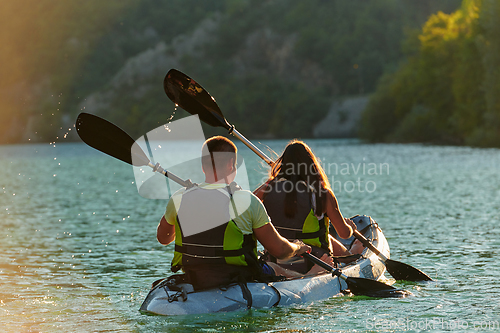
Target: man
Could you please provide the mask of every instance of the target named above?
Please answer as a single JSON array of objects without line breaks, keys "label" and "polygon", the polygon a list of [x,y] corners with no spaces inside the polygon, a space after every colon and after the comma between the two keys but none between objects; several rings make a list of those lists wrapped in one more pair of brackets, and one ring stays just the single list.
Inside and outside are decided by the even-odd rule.
[{"label": "man", "polygon": [[298,276],[296,272],[290,273],[276,265],[260,264],[257,259],[257,239],[275,258],[284,259],[312,250],[309,246],[299,241],[291,242],[280,236],[271,223],[265,209],[260,200],[249,191],[239,189],[233,181],[236,175],[236,146],[229,140],[221,136],[209,138],[202,146],[202,168],[205,175],[205,182],[196,186],[179,190],[169,200],[166,211],[157,228],[157,240],[165,246],[175,240],[175,251],[171,270],[175,272],[182,268],[195,289],[203,289],[238,281],[258,279],[262,274],[273,275]]}]

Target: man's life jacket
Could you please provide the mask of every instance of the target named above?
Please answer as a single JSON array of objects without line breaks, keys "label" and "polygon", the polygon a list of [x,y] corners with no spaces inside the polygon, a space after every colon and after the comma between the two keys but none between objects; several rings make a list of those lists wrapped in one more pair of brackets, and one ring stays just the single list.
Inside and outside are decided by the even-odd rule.
[{"label": "man's life jacket", "polygon": [[[281,235],[291,241],[298,239],[313,247],[320,248],[326,253],[330,253],[329,242],[329,219],[323,214],[319,218],[315,213],[315,205],[316,196],[313,188],[302,181],[295,183],[285,179],[283,180],[274,180],[269,183],[269,187],[263,202],[274,226]],[[294,186],[296,190],[296,212],[293,218],[290,218],[285,215],[285,195],[291,191]]]},{"label": "man's life jacket", "polygon": [[[244,235],[231,218],[230,209],[234,212],[233,216],[238,216],[232,195],[235,188],[229,186],[225,188],[213,189],[207,189],[199,187],[193,187],[182,194],[180,205],[178,209],[175,224],[175,250],[172,265],[172,271],[175,272],[182,268],[187,274],[195,289],[203,289],[228,283],[233,280],[250,279],[259,273],[259,266],[257,258],[257,244],[253,234]],[[192,228],[196,228],[194,234]]]}]

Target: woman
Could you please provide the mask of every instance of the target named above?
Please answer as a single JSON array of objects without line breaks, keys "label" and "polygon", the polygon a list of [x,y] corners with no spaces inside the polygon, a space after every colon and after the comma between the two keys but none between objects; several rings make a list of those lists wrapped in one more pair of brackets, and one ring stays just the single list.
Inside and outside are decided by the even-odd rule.
[{"label": "woman", "polygon": [[321,258],[325,253],[336,256],[343,256],[351,254],[341,243],[328,234],[330,221],[340,237],[344,239],[351,237],[356,226],[351,220],[343,217],[339,209],[337,200],[331,188],[326,174],[312,151],[307,144],[298,140],[293,140],[288,144],[283,153],[276,161],[270,171],[269,179],[255,191],[255,195],[262,200],[274,226],[282,236],[290,240],[299,239],[313,248],[313,254]]}]

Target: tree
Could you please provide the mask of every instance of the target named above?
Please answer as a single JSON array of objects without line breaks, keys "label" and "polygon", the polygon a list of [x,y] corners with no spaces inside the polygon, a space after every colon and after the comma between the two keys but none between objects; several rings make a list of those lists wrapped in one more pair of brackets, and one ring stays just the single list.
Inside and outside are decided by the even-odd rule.
[{"label": "tree", "polygon": [[[494,13],[498,13],[499,7],[496,1],[464,0],[460,9],[451,14],[437,13],[429,18],[418,37],[419,45],[418,49],[400,68],[394,75],[382,82],[373,97],[364,115],[362,135],[367,139],[374,141],[398,141],[435,142],[451,144],[500,145],[498,133],[500,123],[499,92],[499,59],[500,29]],[[385,125],[374,130],[369,127],[374,121]],[[415,44],[408,41],[409,46]]]}]

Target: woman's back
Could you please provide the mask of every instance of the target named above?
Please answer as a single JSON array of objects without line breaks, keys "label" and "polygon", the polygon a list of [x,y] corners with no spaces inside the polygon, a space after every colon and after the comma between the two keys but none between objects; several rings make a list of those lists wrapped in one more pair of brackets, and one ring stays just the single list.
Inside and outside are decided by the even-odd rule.
[{"label": "woman's back", "polygon": [[[290,181],[285,179],[285,180],[274,181],[270,183],[267,193],[264,197],[264,204],[273,224],[282,236],[290,240],[297,239],[296,232],[302,232],[304,222],[310,213],[312,208],[311,201],[311,190],[302,182],[294,184]],[[296,209],[294,215],[286,214],[286,202],[287,194],[295,190],[296,192],[296,196],[293,204]]]}]

